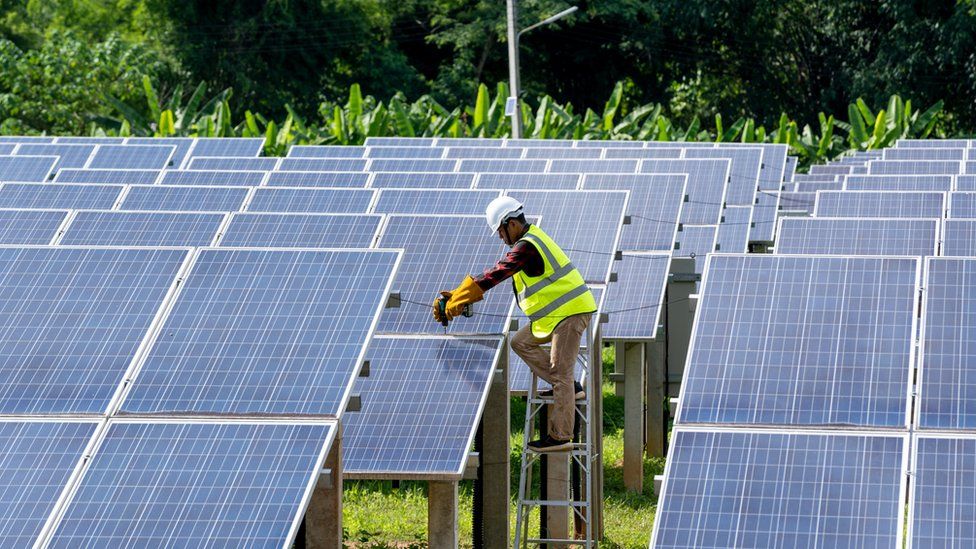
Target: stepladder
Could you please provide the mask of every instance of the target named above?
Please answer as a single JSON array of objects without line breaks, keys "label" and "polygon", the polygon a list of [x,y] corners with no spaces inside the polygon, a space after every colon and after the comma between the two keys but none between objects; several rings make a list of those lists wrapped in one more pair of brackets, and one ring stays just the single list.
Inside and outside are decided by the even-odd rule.
[{"label": "stepladder", "polygon": [[527,397],[516,516],[515,547],[595,547],[602,535],[602,414],[600,321],[595,321],[586,329],[577,361],[577,371],[581,378],[585,396],[575,401],[573,443],[571,449],[559,452],[536,452],[528,445],[529,441],[546,434],[548,413],[554,401],[553,396],[541,396],[540,380],[533,374]]}]

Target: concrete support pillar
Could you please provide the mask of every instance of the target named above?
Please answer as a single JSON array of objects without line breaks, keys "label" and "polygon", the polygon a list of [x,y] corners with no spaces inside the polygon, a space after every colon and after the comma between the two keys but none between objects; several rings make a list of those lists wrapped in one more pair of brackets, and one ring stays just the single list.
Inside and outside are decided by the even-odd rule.
[{"label": "concrete support pillar", "polygon": [[306,513],[305,526],[305,544],[308,549],[338,549],[342,547],[342,469],[341,465],[342,443],[341,424],[336,426],[337,432],[325,461],[324,469],[329,470],[329,475],[321,476],[314,490],[313,495]]},{"label": "concrete support pillar", "polygon": [[458,481],[428,481],[428,548],[433,549],[456,549],[459,544],[458,521]]},{"label": "concrete support pillar", "polygon": [[[570,493],[569,489],[570,485],[569,452],[550,453],[546,458],[548,460],[546,481],[548,488],[547,497],[551,500],[569,500]],[[564,506],[547,506],[544,510],[547,515],[548,538],[557,539],[571,539],[570,531],[569,510]]]},{"label": "concrete support pillar", "polygon": [[694,272],[695,261],[705,261],[704,257],[699,258],[672,258],[671,270],[667,286],[667,334],[668,396],[678,396],[690,340],[693,318],[689,296],[696,292],[696,283],[699,277]]},{"label": "concrete support pillar", "polygon": [[666,344],[662,341],[653,341],[646,344],[645,356],[646,372],[645,441],[645,453],[650,457],[665,457],[667,448],[667,423],[668,419],[665,407],[667,396],[665,392]]},{"label": "concrete support pillar", "polygon": [[640,342],[623,342],[616,345],[617,358],[616,363],[624,363],[625,389],[624,453],[623,468],[625,488],[630,491],[641,493],[643,484],[644,414],[643,398],[644,381],[645,344]]},{"label": "concrete support pillar", "polygon": [[506,340],[503,344],[498,366],[491,384],[482,418],[483,443],[480,458],[483,482],[482,496],[483,510],[483,546],[487,548],[500,547],[507,547],[510,541],[509,508],[510,500],[510,398],[508,390],[509,384],[508,345]]}]

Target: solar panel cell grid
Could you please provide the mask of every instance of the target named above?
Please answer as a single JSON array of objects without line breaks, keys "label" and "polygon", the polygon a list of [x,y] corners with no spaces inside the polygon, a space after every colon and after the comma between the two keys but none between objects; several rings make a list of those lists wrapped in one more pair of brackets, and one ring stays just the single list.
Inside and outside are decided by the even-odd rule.
[{"label": "solar panel cell grid", "polygon": [[637,173],[639,162],[638,160],[625,159],[607,160],[585,160],[563,159],[552,159],[549,170],[550,173],[598,173],[631,174]]},{"label": "solar panel cell grid", "polygon": [[945,214],[945,194],[934,192],[908,192],[892,191],[884,192],[862,191],[818,191],[814,216],[820,217],[913,218],[943,218]]},{"label": "solar panel cell grid", "polygon": [[313,187],[334,187],[365,188],[368,182],[370,174],[365,172],[306,172],[293,171],[289,172],[270,172],[266,184],[268,186]]},{"label": "solar panel cell grid", "polygon": [[205,170],[171,170],[164,173],[160,181],[161,185],[187,185],[210,186],[260,186],[266,175],[264,171]]},{"label": "solar panel cell grid", "polygon": [[676,257],[695,257],[700,259],[696,263],[696,272],[701,272],[705,256],[716,251],[717,226],[698,226],[684,225],[677,235],[675,249],[673,255]]},{"label": "solar panel cell grid", "polygon": [[816,218],[786,217],[781,220],[776,245],[776,254],[874,255],[931,256],[938,253],[940,219],[910,219]]},{"label": "solar panel cell grid", "polygon": [[435,159],[444,158],[445,149],[438,147],[412,147],[376,146],[367,148],[365,155],[366,158],[377,159]]},{"label": "solar panel cell grid", "polygon": [[680,215],[684,202],[687,176],[682,174],[599,175],[592,174],[584,176],[582,188],[588,190],[629,190],[627,214],[631,216],[631,223],[622,227],[619,247],[624,250],[667,251],[672,249]]},{"label": "solar panel cell grid", "polygon": [[276,169],[281,161],[286,159],[263,157],[206,157],[193,155],[189,160],[185,169],[189,170],[206,171],[271,171]]},{"label": "solar panel cell grid", "polygon": [[111,209],[124,189],[122,185],[93,185],[71,184],[29,184],[5,183],[0,189],[0,208],[21,209]]},{"label": "solar panel cell grid", "polygon": [[753,209],[753,216],[752,227],[749,234],[749,241],[770,242],[775,239],[776,220],[781,202],[780,193],[771,191],[761,191],[757,193],[757,203]]},{"label": "solar panel cell grid", "polygon": [[641,167],[641,173],[675,173],[688,175],[687,193],[689,200],[682,207],[681,222],[689,224],[718,224],[725,199],[725,195],[730,169],[730,160],[675,160],[663,159],[661,160],[643,160]]},{"label": "solar panel cell grid", "polygon": [[867,173],[871,174],[888,175],[953,175],[963,173],[963,163],[956,161],[912,161],[890,160],[873,160],[868,163]]},{"label": "solar panel cell grid", "polygon": [[780,202],[779,211],[800,211],[810,213],[814,211],[817,193],[799,192],[780,192]]},{"label": "solar panel cell grid", "polygon": [[717,148],[713,149],[703,148],[692,148],[685,150],[684,158],[699,158],[730,159],[729,181],[725,200],[728,205],[738,205],[751,206],[755,203],[756,191],[759,186],[759,180],[763,157],[763,149],[758,147],[752,148],[740,147],[736,148]]},{"label": "solar panel cell grid", "polygon": [[581,176],[575,173],[547,174],[533,173],[482,173],[478,175],[477,188],[482,189],[528,189],[551,190],[574,190],[578,188]]},{"label": "solar panel cell grid", "polygon": [[253,212],[296,213],[367,213],[372,203],[375,191],[367,189],[297,188],[275,187],[277,188],[260,188],[256,189],[246,209]]},{"label": "solar panel cell grid", "polygon": [[364,158],[366,147],[350,146],[325,146],[298,145],[290,147],[287,157],[300,158]]},{"label": "solar panel cell grid", "polygon": [[[467,172],[472,170],[463,169],[457,170],[457,166],[460,161],[453,159],[375,159],[369,161],[369,171],[378,172]],[[343,168],[349,170],[351,170],[355,168]],[[304,168],[307,169],[319,169],[317,168]]]},{"label": "solar panel cell grid", "polygon": [[422,214],[461,215],[476,215],[483,214],[488,204],[500,195],[499,191],[491,190],[449,190],[385,189],[380,191],[373,212],[378,213]]},{"label": "solar panel cell grid", "polygon": [[909,537],[908,548],[939,547],[948,548],[973,546],[976,542],[976,521],[972,512],[973,504],[976,499],[976,438],[960,434],[943,436],[917,435],[913,441],[914,464],[909,507],[908,531]]},{"label": "solar panel cell grid", "polygon": [[959,219],[976,219],[976,192],[954,192],[949,194],[949,200],[948,217]]},{"label": "solar panel cell grid", "polygon": [[516,159],[523,158],[526,149],[518,148],[485,147],[454,147],[447,149],[445,154],[445,158],[458,159]]},{"label": "solar panel cell grid", "polygon": [[0,160],[0,182],[44,182],[49,180],[58,161],[58,156],[33,156],[29,157],[3,156]]},{"label": "solar panel cell grid", "polygon": [[64,168],[85,168],[88,160],[95,148],[95,145],[77,144],[34,144],[24,143],[19,146],[16,152],[16,156],[55,156],[60,157],[55,166],[56,170]]},{"label": "solar panel cell grid", "polygon": [[545,173],[549,161],[542,159],[519,160],[507,159],[468,159],[460,161],[459,172],[496,173]]},{"label": "solar panel cell grid", "polygon": [[399,173],[391,172],[373,172],[373,178],[369,186],[376,188],[387,188],[391,187],[398,188],[468,189],[473,186],[476,174],[472,173],[428,173],[418,172],[414,173],[408,172]]},{"label": "solar panel cell grid", "polygon": [[[525,149],[524,158],[533,159],[601,159],[604,152],[600,149],[594,148],[585,149],[567,148],[540,148],[529,148]],[[502,149],[505,150],[519,150],[517,149]],[[570,172],[575,170],[566,170]]]},{"label": "solar panel cell grid", "polygon": [[127,212],[117,211],[81,211],[76,213],[58,243],[62,245],[149,246],[208,246],[212,244],[225,217],[224,213]]},{"label": "solar panel cell grid", "polygon": [[883,150],[882,159],[887,160],[947,160],[958,161],[967,160],[967,148],[892,148]]},{"label": "solar panel cell grid", "polygon": [[129,211],[182,211],[227,212],[240,210],[248,193],[248,187],[220,187],[151,185],[153,186],[131,186],[123,199],[119,209]]},{"label": "solar panel cell grid", "polygon": [[[367,146],[419,146],[428,147],[434,144],[434,138],[415,138],[393,137],[367,137],[364,144]],[[474,139],[469,141],[475,142]],[[481,140],[476,141],[481,143]]]},{"label": "solar panel cell grid", "polygon": [[154,184],[160,176],[160,170],[101,169],[61,169],[58,173],[53,182],[62,183],[116,184]]},{"label": "solar panel cell grid", "polygon": [[652,148],[648,149],[632,148],[615,148],[606,150],[604,158],[611,159],[677,159],[683,157],[684,149],[678,148]]},{"label": "solar panel cell grid", "polygon": [[219,242],[220,247],[324,248],[368,248],[373,245],[383,216],[364,214],[345,215],[333,214],[264,214],[234,213]]},{"label": "solar panel cell grid", "polygon": [[197,138],[189,154],[193,157],[257,157],[264,148],[265,138]]},{"label": "solar panel cell grid", "polygon": [[165,138],[153,137],[149,138],[131,137],[125,141],[125,145],[173,145],[175,149],[168,169],[180,169],[183,165],[188,154],[194,142],[194,138]]},{"label": "solar panel cell grid", "polygon": [[749,234],[752,226],[753,208],[749,206],[729,206],[724,209],[722,222],[719,226],[716,243],[716,251],[720,253],[744,253],[748,251]]},{"label": "solar panel cell grid", "polygon": [[65,210],[0,210],[0,244],[46,245],[52,242],[69,212]]},{"label": "solar panel cell grid", "polygon": [[169,145],[100,145],[93,153],[91,158],[85,167],[89,169],[162,169],[171,166],[171,160],[175,151],[175,146]]},{"label": "solar panel cell grid", "polygon": [[663,302],[670,264],[670,255],[666,253],[625,253],[622,260],[617,265],[618,281],[609,285],[605,294],[604,309],[613,312],[602,329],[603,338],[609,340],[617,339],[626,341],[652,339],[656,338],[661,320],[661,306]]},{"label": "solar panel cell grid", "polygon": [[946,219],[944,225],[941,252],[941,256],[962,257],[971,257],[976,256],[976,220],[962,219]]},{"label": "solar panel cell grid", "polygon": [[855,190],[874,191],[888,190],[893,191],[925,191],[946,192],[952,190],[953,177],[946,175],[898,176],[851,175],[846,178],[844,190],[857,191]]}]

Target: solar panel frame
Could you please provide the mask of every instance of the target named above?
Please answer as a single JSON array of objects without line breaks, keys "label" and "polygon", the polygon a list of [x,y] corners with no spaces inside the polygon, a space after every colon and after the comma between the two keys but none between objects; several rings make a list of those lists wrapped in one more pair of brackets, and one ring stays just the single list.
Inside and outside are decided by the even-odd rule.
[{"label": "solar panel frame", "polygon": [[101,184],[155,184],[163,172],[162,170],[100,169],[63,169],[59,170],[53,181],[55,183],[78,183]]},{"label": "solar panel frame", "polygon": [[177,148],[172,145],[99,145],[92,154],[84,168],[91,169],[157,169],[161,170],[171,166],[171,162]]},{"label": "solar panel frame", "polygon": [[[59,236],[71,215],[71,210],[43,209],[32,210],[14,209],[0,209],[0,244],[15,245],[38,245],[53,244]],[[29,234],[19,237],[10,234],[11,230]],[[7,217],[13,218],[9,223],[3,220]],[[47,225],[39,227],[39,223],[44,223]]]},{"label": "solar panel frame", "polygon": [[[164,247],[189,247],[212,246],[226,223],[228,214],[223,212],[198,212],[92,210],[75,210],[55,241],[57,245],[76,246]],[[154,240],[153,233],[158,233],[158,241]]]},{"label": "solar panel frame", "polygon": [[[272,213],[235,212],[230,214],[227,224],[222,230],[217,246],[222,247],[302,248],[373,248],[378,239],[385,216],[377,214],[336,214]],[[330,239],[329,243],[292,240],[287,242],[236,242],[240,237],[234,233],[246,230],[251,233],[262,230],[260,226],[251,228],[246,224],[254,225],[253,220],[263,219],[268,221],[293,219],[299,221],[307,220],[311,221],[352,220],[361,223],[373,223],[371,234],[348,231],[341,234],[348,240],[340,243]],[[271,231],[262,233],[270,240],[283,237]],[[307,231],[297,236],[308,236]]]},{"label": "solar panel frame", "polygon": [[96,148],[96,145],[80,144],[39,144],[21,143],[15,151],[15,156],[54,156],[59,157],[54,167],[55,171],[64,168],[85,168],[88,162]]},{"label": "solar panel frame", "polygon": [[[622,227],[619,247],[623,250],[660,251],[672,251],[678,230],[679,222],[687,194],[687,174],[637,174],[629,175],[588,174],[583,176],[581,190],[629,190],[627,213],[631,218],[631,223]],[[671,205],[675,207],[672,216],[669,209]],[[660,194],[654,191],[662,190]]]},{"label": "solar panel frame", "polygon": [[444,215],[478,215],[483,213],[487,205],[492,200],[502,195],[500,190],[445,189],[385,188],[378,191],[378,195],[370,211],[374,213],[385,214],[415,214],[438,213]]},{"label": "solar panel frame", "polygon": [[943,175],[903,176],[850,175],[845,178],[843,190],[852,190],[923,191],[948,192],[953,190],[953,176]]},{"label": "solar panel frame", "polygon": [[[122,185],[35,183],[3,183],[0,187],[0,208],[7,209],[113,209],[128,187]],[[96,195],[88,198],[82,194],[87,191]],[[25,193],[32,193],[29,197]],[[27,197],[19,196],[21,193]],[[7,195],[15,195],[8,198]]]},{"label": "solar panel frame", "polygon": [[185,162],[188,155],[195,142],[194,138],[160,137],[130,137],[125,140],[125,145],[171,145],[176,148],[171,159],[171,165],[166,169],[180,169]]},{"label": "solar panel frame", "polygon": [[340,158],[336,159],[315,158],[306,158],[284,157],[280,161],[274,171],[334,171],[338,172],[361,171],[366,171],[369,161],[365,159]]},{"label": "solar panel frame", "polygon": [[[775,254],[812,255],[937,256],[941,239],[941,220],[920,218],[856,218],[834,217],[825,218],[788,216],[779,219],[778,237],[775,250]],[[923,241],[918,231],[932,230],[927,242]]]},{"label": "solar panel frame", "polygon": [[2,156],[0,160],[0,182],[45,182],[51,179],[59,160],[58,156]]},{"label": "solar panel frame", "polygon": [[307,187],[333,187],[366,188],[369,184],[371,174],[366,172],[337,172],[289,171],[285,172],[276,171],[268,173],[263,185],[268,186]]},{"label": "solar panel frame", "polygon": [[187,154],[187,160],[196,157],[258,157],[264,149],[265,138],[210,138],[200,137],[195,139],[193,144]]},{"label": "solar panel frame", "polygon": [[[925,218],[944,218],[946,210],[946,193],[914,191],[818,191],[813,216],[818,217],[902,217]],[[896,204],[894,208],[886,207],[891,205],[885,202],[896,198],[904,202]],[[863,201],[872,200],[881,201],[876,206]],[[906,211],[909,207],[913,211]]]},{"label": "solar panel frame", "polygon": [[716,239],[716,253],[748,253],[749,235],[753,226],[753,216],[754,208],[750,206],[727,206],[723,212],[722,221],[718,227]]},{"label": "solar panel frame", "polygon": [[159,185],[179,186],[183,185],[212,187],[219,186],[261,186],[269,173],[265,171],[208,170],[168,170],[163,172],[158,182]]},{"label": "solar panel frame", "polygon": [[755,204],[757,191],[760,186],[760,176],[763,165],[764,150],[760,147],[737,147],[733,148],[691,148],[683,150],[683,159],[694,159],[713,158],[718,159],[727,158],[730,162],[727,187],[724,202],[728,205],[737,205],[750,206]]},{"label": "solar panel frame", "polygon": [[683,206],[681,223],[701,225],[719,224],[721,215],[721,209],[725,204],[731,161],[714,159],[662,159],[641,161],[640,173],[688,173],[686,193],[688,197],[688,203]]},{"label": "solar panel frame", "polygon": [[372,176],[367,187],[376,189],[391,188],[418,188],[441,189],[469,189],[474,188],[477,173],[434,172],[371,172]]},{"label": "solar panel frame", "polygon": [[194,171],[273,171],[278,169],[279,164],[285,160],[284,158],[272,157],[239,157],[189,156],[185,170]]},{"label": "solar panel frame", "polygon": [[[376,199],[377,190],[372,189],[313,187],[258,187],[253,189],[242,210],[248,212],[281,213],[366,213],[370,212]],[[277,202],[287,197],[286,204],[280,206]],[[324,197],[330,199],[320,205],[316,200],[322,201]],[[346,202],[337,202],[336,198],[347,198]]]},{"label": "solar panel frame", "polygon": [[604,341],[658,341],[659,328],[661,325],[671,261],[671,254],[667,252],[624,251],[622,260],[617,268],[618,281],[608,285],[604,293],[602,309],[610,309],[608,322],[601,328],[601,336]]}]

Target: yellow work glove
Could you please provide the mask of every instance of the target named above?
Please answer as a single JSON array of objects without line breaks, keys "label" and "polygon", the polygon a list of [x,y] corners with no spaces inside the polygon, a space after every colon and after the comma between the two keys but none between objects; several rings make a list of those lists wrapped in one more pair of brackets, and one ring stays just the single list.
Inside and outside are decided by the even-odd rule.
[{"label": "yellow work glove", "polygon": [[473,303],[483,300],[483,291],[469,274],[460,285],[451,292],[445,310],[448,320],[452,320],[462,314],[464,306]]},{"label": "yellow work glove", "polygon": [[[442,323],[443,321],[442,317],[441,317],[439,304],[442,298],[439,297],[433,301],[433,317],[438,323]],[[441,291],[440,295],[450,300],[451,296],[451,292]]]}]

